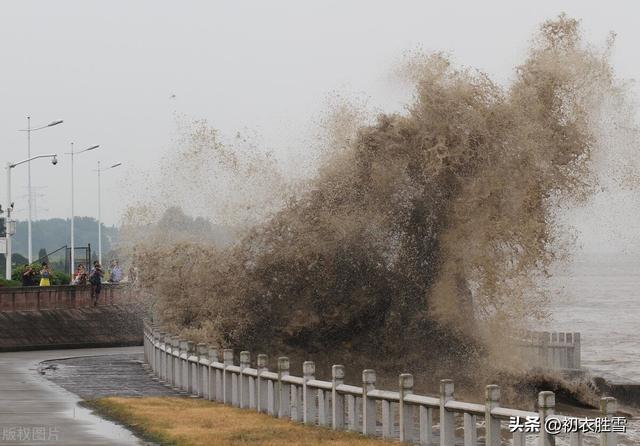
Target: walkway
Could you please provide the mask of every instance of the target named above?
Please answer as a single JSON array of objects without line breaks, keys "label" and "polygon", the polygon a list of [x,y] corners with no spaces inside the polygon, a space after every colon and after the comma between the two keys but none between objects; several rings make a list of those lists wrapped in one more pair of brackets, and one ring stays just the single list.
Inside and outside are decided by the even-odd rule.
[{"label": "walkway", "polygon": [[40,362],[57,358],[120,354],[142,353],[142,347],[125,347],[120,348],[80,349],[0,353],[0,445],[81,445],[85,446],[100,445],[137,445],[144,444],[127,430],[115,424],[93,415],[86,409],[79,406],[80,398],[48,380],[38,372],[38,366]]}]

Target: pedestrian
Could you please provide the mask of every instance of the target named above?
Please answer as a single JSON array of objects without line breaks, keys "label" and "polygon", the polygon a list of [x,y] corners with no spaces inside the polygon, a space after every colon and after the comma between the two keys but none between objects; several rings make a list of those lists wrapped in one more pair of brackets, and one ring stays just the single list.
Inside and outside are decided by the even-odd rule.
[{"label": "pedestrian", "polygon": [[122,279],[122,275],[123,273],[118,261],[118,260],[115,259],[111,261],[111,268],[110,277],[109,281],[113,283],[119,283]]},{"label": "pedestrian", "polygon": [[51,276],[51,272],[50,270],[47,262],[42,262],[42,267],[40,273],[40,277],[41,277],[39,286],[43,287],[44,286],[50,286],[51,284],[50,278]]},{"label": "pedestrian", "polygon": [[35,284],[35,271],[34,271],[32,266],[28,264],[24,265],[24,270],[22,276],[22,285],[23,287],[27,287],[34,286]]},{"label": "pedestrian", "polygon": [[89,281],[91,285],[91,297],[93,306],[97,306],[100,295],[102,282],[103,273],[101,265],[98,261],[94,261],[94,266],[90,273],[89,277]]},{"label": "pedestrian", "polygon": [[87,273],[85,268],[83,264],[79,264],[76,271],[72,284],[81,286],[87,284]]}]

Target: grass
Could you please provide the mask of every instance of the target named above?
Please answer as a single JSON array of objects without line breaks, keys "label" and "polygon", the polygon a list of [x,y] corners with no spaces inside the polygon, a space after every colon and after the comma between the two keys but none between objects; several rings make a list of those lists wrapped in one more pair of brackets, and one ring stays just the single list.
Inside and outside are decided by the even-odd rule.
[{"label": "grass", "polygon": [[268,446],[285,445],[378,446],[391,445],[396,443],[363,437],[359,434],[333,431],[326,428],[307,426],[286,420],[278,419],[249,410],[243,410],[203,400],[177,397],[150,397],[136,398],[108,397],[91,401],[87,405],[103,416],[126,426],[147,440],[165,445],[194,446],[214,445],[227,446],[245,445]]}]

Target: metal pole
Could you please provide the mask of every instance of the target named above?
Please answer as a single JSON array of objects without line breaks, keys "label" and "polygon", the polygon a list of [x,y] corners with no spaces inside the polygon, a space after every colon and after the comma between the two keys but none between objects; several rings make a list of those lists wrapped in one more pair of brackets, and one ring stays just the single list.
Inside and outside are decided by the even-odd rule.
[{"label": "metal pole", "polygon": [[74,221],[75,217],[74,212],[74,144],[72,141],[71,146],[71,236],[70,241],[71,251],[70,256],[71,262],[70,269],[72,275],[75,270],[75,258],[74,227]]},{"label": "metal pole", "polygon": [[12,264],[11,259],[12,255],[11,248],[10,222],[11,216],[11,164],[8,162],[6,166],[7,174],[7,193],[6,216],[5,224],[6,232],[6,271],[5,275],[7,280],[11,280],[12,270]]},{"label": "metal pole", "polygon": [[101,178],[100,161],[98,161],[98,260],[101,265],[102,263],[102,247],[101,226]]},{"label": "metal pole", "polygon": [[[32,195],[31,172],[31,160],[28,163],[28,228],[28,261],[30,265],[33,261],[32,248]],[[30,116],[27,117],[28,123],[27,129],[28,143],[28,158],[31,159],[30,140],[30,135],[31,131],[30,122]]]}]

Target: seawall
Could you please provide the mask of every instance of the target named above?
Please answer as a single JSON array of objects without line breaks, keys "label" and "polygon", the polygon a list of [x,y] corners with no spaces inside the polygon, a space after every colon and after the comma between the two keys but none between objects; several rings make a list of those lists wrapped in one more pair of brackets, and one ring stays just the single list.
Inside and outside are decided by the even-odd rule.
[{"label": "seawall", "polygon": [[47,349],[108,347],[142,345],[143,339],[143,320],[144,307],[129,286],[107,286],[104,290],[98,307],[92,307],[88,289],[83,287],[64,286],[41,288],[36,287],[0,289],[0,351],[41,350]]}]

